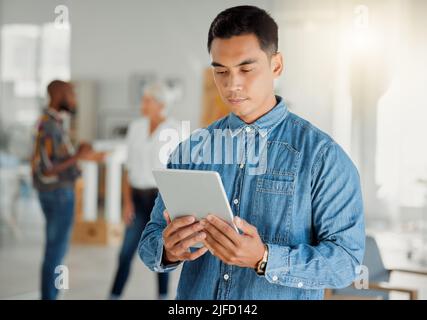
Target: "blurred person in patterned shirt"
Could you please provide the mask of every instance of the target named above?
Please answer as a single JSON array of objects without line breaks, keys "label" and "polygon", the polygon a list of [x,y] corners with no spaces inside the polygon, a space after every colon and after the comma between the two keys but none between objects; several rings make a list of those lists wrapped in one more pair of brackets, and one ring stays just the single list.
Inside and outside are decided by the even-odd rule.
[{"label": "blurred person in patterned shirt", "polygon": [[74,186],[76,179],[81,175],[77,163],[80,160],[102,161],[104,154],[95,152],[89,143],[81,143],[76,151],[70,140],[69,134],[64,126],[64,113],[75,114],[76,110],[76,98],[73,88],[70,83],[54,79],[48,86],[49,103],[47,108],[40,117],[36,126],[35,142],[32,157],[32,167],[33,183],[38,193],[41,206],[45,219],[45,244],[41,275],[41,298],[52,300],[57,298],[58,289],[55,283],[56,269],[62,262],[68,248],[74,214]]}]

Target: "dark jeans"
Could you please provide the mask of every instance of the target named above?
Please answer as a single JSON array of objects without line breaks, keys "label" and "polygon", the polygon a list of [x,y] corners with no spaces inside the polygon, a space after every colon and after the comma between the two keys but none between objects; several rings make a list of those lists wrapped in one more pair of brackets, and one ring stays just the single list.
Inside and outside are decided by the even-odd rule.
[{"label": "dark jeans", "polygon": [[43,213],[45,217],[45,243],[43,264],[42,265],[41,298],[45,300],[53,300],[57,298],[58,290],[55,286],[55,278],[59,276],[61,272],[55,273],[55,268],[61,264],[69,245],[69,241],[73,223],[74,211],[74,190],[71,188],[63,188],[52,191],[42,192],[38,193]]},{"label": "dark jeans", "polygon": [[[132,260],[136,252],[143,230],[150,219],[150,215],[154,205],[158,190],[156,189],[143,189],[145,190],[132,189],[132,198],[135,210],[135,216],[131,225],[127,226],[122,246],[119,257],[119,264],[112,288],[111,293],[117,297],[121,295],[124,287],[129,275]],[[168,273],[158,273],[158,295],[166,295],[168,290]]]}]

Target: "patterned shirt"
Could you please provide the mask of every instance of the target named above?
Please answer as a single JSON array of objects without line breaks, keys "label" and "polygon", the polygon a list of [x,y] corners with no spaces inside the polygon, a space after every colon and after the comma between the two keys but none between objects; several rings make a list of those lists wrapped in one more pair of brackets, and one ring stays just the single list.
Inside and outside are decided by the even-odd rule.
[{"label": "patterned shirt", "polygon": [[67,160],[75,154],[75,150],[70,140],[68,133],[64,130],[63,121],[58,113],[51,109],[46,109],[40,118],[36,126],[34,149],[32,157],[32,166],[34,187],[39,191],[50,191],[62,188],[73,187],[75,181],[80,174],[77,165],[72,165],[65,170],[55,175],[46,176],[45,172],[55,166]]}]

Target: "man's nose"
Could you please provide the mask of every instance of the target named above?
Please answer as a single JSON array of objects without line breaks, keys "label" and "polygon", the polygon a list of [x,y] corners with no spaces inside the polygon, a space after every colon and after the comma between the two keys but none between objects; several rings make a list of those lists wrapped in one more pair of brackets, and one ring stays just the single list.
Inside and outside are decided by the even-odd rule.
[{"label": "man's nose", "polygon": [[241,90],[243,86],[241,77],[240,77],[236,74],[230,73],[229,77],[228,77],[226,86],[228,90],[232,91],[232,92]]}]

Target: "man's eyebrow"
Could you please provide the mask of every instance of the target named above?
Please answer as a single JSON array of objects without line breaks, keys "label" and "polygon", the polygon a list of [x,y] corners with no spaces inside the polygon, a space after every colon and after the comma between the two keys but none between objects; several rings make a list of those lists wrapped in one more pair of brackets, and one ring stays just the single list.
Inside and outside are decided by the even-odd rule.
[{"label": "man's eyebrow", "polygon": [[[235,67],[251,64],[255,63],[258,61],[255,59],[249,59],[245,60],[235,66]],[[211,64],[211,66],[216,67],[222,67],[226,68],[227,67],[217,62],[213,61]]]}]

